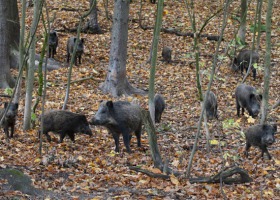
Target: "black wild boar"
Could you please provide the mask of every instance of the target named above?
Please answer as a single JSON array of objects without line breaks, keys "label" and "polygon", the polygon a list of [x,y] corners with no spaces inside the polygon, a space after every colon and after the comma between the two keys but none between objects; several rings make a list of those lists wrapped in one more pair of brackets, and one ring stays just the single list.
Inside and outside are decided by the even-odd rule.
[{"label": "black wild boar", "polygon": [[[81,57],[84,51],[84,40],[82,37],[78,42],[77,50],[76,53],[74,62],[76,66],[77,64],[77,57],[79,60],[79,64],[81,64]],[[67,46],[67,60],[68,64],[70,60],[70,55],[73,54],[74,48],[75,43],[77,39],[76,37],[71,37],[68,39]]]},{"label": "black wild boar", "polygon": [[[217,120],[218,119],[217,108],[218,107],[217,103],[217,99],[215,94],[211,91],[209,91],[209,94],[207,99],[205,103],[205,105],[206,115],[208,119],[212,119],[214,116]],[[206,92],[205,95],[206,97]]]},{"label": "black wild boar", "polygon": [[43,134],[45,134],[49,142],[51,141],[51,137],[49,136],[48,132],[53,132],[59,134],[60,134],[60,138],[59,142],[62,143],[65,136],[68,135],[73,142],[75,142],[75,133],[83,133],[91,136],[92,134],[89,124],[84,114],[78,114],[67,111],[61,110],[52,110],[50,111],[45,113],[43,121]]},{"label": "black wild boar", "polygon": [[131,153],[130,145],[130,141],[132,132],[135,132],[137,139],[138,147],[141,147],[141,135],[142,125],[141,108],[136,104],[131,103],[124,101],[118,101],[114,102],[110,101],[103,101],[100,105],[98,110],[95,116],[91,119],[90,124],[96,125],[100,125],[106,127],[110,133],[112,133],[116,146],[115,151],[119,153],[119,136],[122,135],[124,143],[126,147],[127,152]]},{"label": "black wild boar", "polygon": [[171,61],[171,57],[172,49],[170,47],[166,46],[164,46],[162,52],[162,56],[164,61],[168,63],[172,62]]},{"label": "black wild boar", "polygon": [[[18,103],[10,103],[10,105],[2,122],[2,126],[6,135],[6,138],[12,138],[14,133],[14,130],[16,119],[17,114],[18,110]],[[9,103],[5,102],[4,107],[4,109],[1,109],[0,112],[0,120],[1,120],[4,114],[5,110],[8,106],[8,104]],[[9,134],[9,127],[11,130],[11,134]]]},{"label": "black wild boar", "polygon": [[240,69],[241,73],[242,74],[243,74],[243,70],[246,69],[246,72],[248,70],[250,61],[250,55],[252,51],[252,60],[251,65],[252,63],[251,69],[253,73],[253,77],[255,81],[256,77],[256,70],[253,66],[254,63],[258,63],[259,59],[259,55],[256,51],[246,50],[242,50],[234,60],[233,63],[232,67],[235,71],[236,70]]},{"label": "black wild boar", "polygon": [[260,104],[262,99],[262,95],[257,93],[256,89],[254,87],[244,84],[240,84],[236,89],[235,94],[237,111],[238,118],[240,115],[240,108],[242,108],[242,115],[244,115],[244,109],[246,109],[249,113],[249,115],[256,118],[260,110]]},{"label": "black wild boar", "polygon": [[155,123],[160,123],[162,114],[165,108],[165,102],[162,96],[158,94],[156,94],[154,98],[155,112]]},{"label": "black wild boar", "polygon": [[49,56],[50,58],[54,58],[55,53],[56,55],[56,51],[58,44],[58,37],[56,31],[52,30],[54,31],[50,31],[49,40]]},{"label": "black wild boar", "polygon": [[274,135],[277,130],[277,129],[276,125],[272,126],[273,125],[266,125],[268,124],[263,125],[259,124],[260,125],[256,125],[249,127],[245,133],[246,139],[246,146],[244,154],[248,157],[248,152],[250,147],[252,146],[256,146],[260,148],[262,152],[261,156],[263,157],[264,153],[266,153],[269,159],[271,159],[271,155],[269,153],[267,149],[267,146],[271,145],[275,142],[275,138]]}]

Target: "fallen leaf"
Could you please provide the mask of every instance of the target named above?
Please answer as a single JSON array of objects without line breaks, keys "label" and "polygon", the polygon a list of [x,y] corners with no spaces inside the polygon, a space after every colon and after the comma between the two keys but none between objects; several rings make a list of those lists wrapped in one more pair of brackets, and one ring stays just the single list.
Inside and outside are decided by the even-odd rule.
[{"label": "fallen leaf", "polygon": [[170,178],[171,182],[175,185],[178,186],[179,184],[179,180],[177,179],[178,178],[173,175],[171,175]]},{"label": "fallen leaf", "polygon": [[256,119],[255,119],[250,116],[249,116],[247,120],[248,123],[253,124],[255,123]]}]

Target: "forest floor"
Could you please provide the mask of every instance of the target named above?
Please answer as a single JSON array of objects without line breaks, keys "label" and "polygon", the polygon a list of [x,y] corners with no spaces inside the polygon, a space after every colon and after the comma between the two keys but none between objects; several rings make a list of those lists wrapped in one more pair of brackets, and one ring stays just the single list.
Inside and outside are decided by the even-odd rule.
[{"label": "forest floor", "polygon": [[[255,199],[280,199],[280,148],[279,135],[276,135],[276,142],[268,149],[273,159],[260,158],[261,151],[254,147],[250,149],[249,158],[244,157],[245,140],[244,132],[248,127],[259,122],[259,119],[253,120],[246,115],[237,118],[234,91],[243,78],[240,72],[233,72],[230,67],[230,60],[225,53],[233,39],[239,23],[235,19],[239,12],[239,2],[235,1],[231,6],[223,41],[220,47],[214,82],[211,90],[217,95],[219,120],[208,121],[211,140],[210,152],[207,151],[205,131],[203,127],[191,170],[191,177],[210,176],[214,175],[226,167],[235,165],[247,170],[253,181],[249,183],[228,185],[198,183],[192,184],[184,176],[167,179],[156,178],[130,170],[128,166],[138,166],[159,173],[154,167],[149,148],[147,133],[142,133],[142,148],[137,148],[135,136],[131,142],[132,154],[127,154],[121,138],[120,144],[121,150],[117,155],[114,151],[115,145],[112,137],[104,127],[91,126],[93,137],[77,134],[75,144],[67,137],[62,144],[58,144],[58,135],[50,134],[53,139],[50,144],[43,136],[43,154],[41,158],[38,152],[39,144],[37,133],[39,126],[39,121],[33,130],[22,131],[24,107],[25,88],[22,92],[16,127],[15,137],[8,143],[2,130],[0,136],[0,169],[9,168],[19,169],[31,178],[34,186],[43,192],[38,195],[30,195],[8,189],[6,180],[0,181],[0,199],[89,199]],[[189,37],[177,36],[175,34],[161,33],[156,70],[156,93],[162,94],[167,105],[162,117],[162,122],[156,126],[159,148],[163,160],[168,159],[171,168],[182,173],[186,172],[195,136],[201,109],[196,84],[196,74],[194,62],[193,39]],[[72,81],[88,77],[94,78],[72,84],[67,109],[73,112],[85,114],[89,120],[97,111],[100,101],[114,99],[109,95],[105,95],[99,90],[99,86],[105,79],[109,61],[110,41],[112,21],[107,19],[102,0],[98,4],[98,19],[104,34],[96,35],[82,33],[81,37],[85,38],[85,52],[82,58],[82,64],[73,68]],[[55,16],[51,28],[58,30],[59,44],[55,59],[63,63],[61,69],[48,72],[47,79],[47,99],[45,109],[61,109],[64,101],[68,71],[66,60],[66,42],[68,37],[76,35],[66,31],[64,27],[74,28],[78,25],[79,16],[89,8],[88,0],[71,1],[67,0],[49,0],[48,4],[51,18]],[[132,1],[130,8],[127,68],[127,78],[133,86],[144,90],[148,89],[150,65],[146,64],[149,54],[153,33],[153,29],[143,31],[138,25],[140,1]],[[280,69],[278,65],[280,57],[279,25],[280,17],[277,13],[280,8],[277,3],[273,8],[272,31],[271,75],[269,104],[273,105],[280,98]],[[172,1],[165,1],[163,24],[163,28],[175,28],[182,32],[192,32],[187,10],[184,1]],[[210,75],[217,42],[201,38],[199,42],[202,89],[206,90]],[[201,28],[206,19],[221,8],[220,2],[208,0],[195,1],[197,29]],[[259,53],[261,69],[257,71],[257,78],[255,82],[251,74],[245,82],[257,88],[260,93],[263,89],[264,79],[265,33],[262,33]],[[142,24],[153,27],[155,19],[156,5],[143,1]],[[211,35],[219,35],[223,15],[222,11],[207,24],[203,33]],[[252,1],[248,11],[248,27],[246,39],[251,47],[252,35],[249,28],[254,22],[256,1]],[[164,45],[173,48],[172,59],[180,62],[165,63],[161,61],[161,50]],[[142,107],[148,109],[148,96],[119,97],[119,99],[131,101],[137,99]],[[43,42],[42,36],[44,32],[43,25],[39,23],[38,34],[37,53],[39,53]],[[33,8],[27,8],[26,29],[30,30]],[[280,119],[280,107],[269,112],[269,119]],[[38,83],[37,72],[34,94],[34,103],[37,96]],[[264,2],[262,19],[265,24],[266,4]],[[109,16],[113,14],[113,4],[109,4]],[[36,110],[37,118],[41,112],[41,103]],[[1,102],[6,102],[7,98],[1,98]],[[12,72],[17,76],[17,70]],[[230,50],[235,49],[231,45]]]}]

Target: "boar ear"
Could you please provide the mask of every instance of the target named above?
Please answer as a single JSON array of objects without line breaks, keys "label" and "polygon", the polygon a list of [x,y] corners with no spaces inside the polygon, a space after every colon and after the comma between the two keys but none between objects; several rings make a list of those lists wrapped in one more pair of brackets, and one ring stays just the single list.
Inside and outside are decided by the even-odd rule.
[{"label": "boar ear", "polygon": [[8,104],[8,102],[5,102],[4,104],[4,108],[7,108]]},{"label": "boar ear", "polygon": [[250,100],[254,98],[255,96],[256,98],[256,95],[251,93],[249,97]]},{"label": "boar ear", "polygon": [[107,101],[106,106],[110,108],[113,108],[113,102],[111,101]]},{"label": "boar ear", "polygon": [[277,125],[275,124],[272,126],[274,131],[277,132]]},{"label": "boar ear", "polygon": [[15,108],[18,109],[18,103],[15,103]]},{"label": "boar ear", "polygon": [[52,31],[51,30],[50,35],[52,35],[56,36],[56,34],[57,36],[56,31]]},{"label": "boar ear", "polygon": [[259,94],[259,99],[262,100],[262,94]]},{"label": "boar ear", "polygon": [[87,122],[87,119],[85,115],[81,114],[81,119],[86,122]]}]

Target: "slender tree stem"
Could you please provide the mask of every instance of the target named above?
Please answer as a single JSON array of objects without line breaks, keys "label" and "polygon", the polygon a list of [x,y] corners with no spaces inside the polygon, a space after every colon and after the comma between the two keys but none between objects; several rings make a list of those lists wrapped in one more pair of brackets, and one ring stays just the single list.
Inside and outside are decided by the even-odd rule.
[{"label": "slender tree stem", "polygon": [[271,58],[271,24],[272,14],[273,4],[273,0],[268,0],[267,10],[266,23],[266,48],[265,61],[264,80],[264,89],[262,101],[261,114],[261,124],[263,124],[266,122],[267,116],[268,105],[269,93],[269,88],[271,72],[270,68]]},{"label": "slender tree stem", "polygon": [[67,85],[65,98],[62,110],[65,110],[67,105],[68,100],[70,91],[71,78],[73,65],[77,49],[79,40],[80,38],[80,34],[82,25],[84,20],[91,12],[95,4],[95,1],[97,0],[94,0],[90,8],[85,14],[80,17],[80,20],[77,31],[76,41],[74,45],[74,48],[70,63],[70,68],[69,66],[68,74]]},{"label": "slender tree stem", "polygon": [[224,11],[223,21],[219,39],[214,56],[214,58],[211,72],[210,81],[209,80],[207,91],[204,100],[200,116],[198,124],[198,127],[196,135],[195,140],[192,151],[190,157],[186,173],[186,176],[189,178],[192,165],[193,158],[196,151],[198,140],[198,138],[200,134],[200,132],[202,121],[205,108],[205,101],[208,97],[209,93],[213,80],[216,67],[217,63],[217,59],[219,50],[224,32],[226,25],[228,13],[229,4],[230,0],[226,0]]}]

